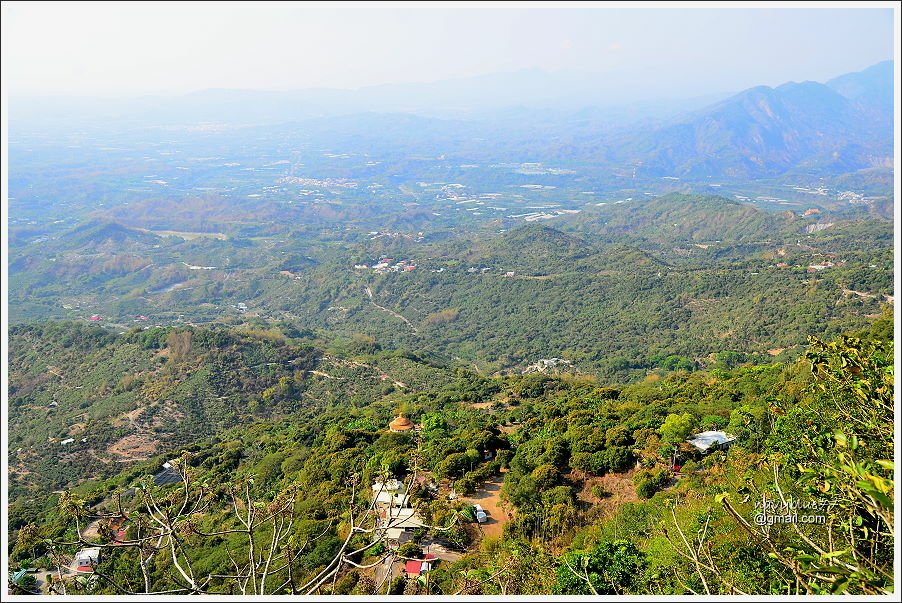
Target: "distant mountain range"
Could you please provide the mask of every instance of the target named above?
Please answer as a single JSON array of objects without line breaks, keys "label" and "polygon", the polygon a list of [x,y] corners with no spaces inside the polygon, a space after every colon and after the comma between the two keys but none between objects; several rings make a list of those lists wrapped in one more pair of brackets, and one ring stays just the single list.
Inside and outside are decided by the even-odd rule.
[{"label": "distant mountain range", "polygon": [[213,122],[247,125],[260,125],[364,113],[413,114],[436,118],[503,119],[515,109],[528,109],[535,114],[580,112],[588,108],[603,108],[605,113],[620,120],[631,120],[655,116],[669,116],[679,112],[698,108],[725,97],[729,93],[662,97],[633,83],[626,85],[614,77],[574,72],[548,73],[537,68],[431,82],[390,84],[353,89],[315,88],[283,91],[232,89],[209,89],[178,96],[145,96],[134,98],[39,97],[9,99],[13,121],[58,124],[67,120],[159,125]]},{"label": "distant mountain range", "polygon": [[571,161],[591,166],[601,173],[618,171],[636,178],[676,178],[699,181],[711,178],[738,180],[790,176],[841,176],[869,169],[892,170],[894,63],[888,60],[856,73],[846,74],[825,82],[790,82],[777,87],[757,86],[729,97],[670,100],[616,106],[610,83],[531,71],[442,82],[366,88],[357,91],[316,89],[290,92],[211,90],[170,98],[147,97],[125,101],[52,100],[11,101],[11,130],[31,124],[131,128],[180,127],[209,121],[243,128],[260,127],[262,136],[286,134],[312,139],[323,145],[359,145],[402,160],[413,155],[442,155],[463,161]]},{"label": "distant mountain range", "polygon": [[789,83],[773,88],[762,86],[749,89],[718,103],[689,114],[623,143],[619,151],[620,158],[635,165],[648,175],[699,178],[714,176],[740,178],[773,176],[793,172],[843,173],[873,167],[890,167],[892,163],[892,128],[893,62],[887,61],[860,72],[842,76],[823,84],[815,82]]},{"label": "distant mountain range", "polygon": [[[871,111],[878,117],[892,116],[894,97],[894,63],[890,61],[884,61],[859,72],[843,75],[828,81],[826,85],[844,97],[858,103],[863,110]],[[892,121],[880,125],[892,125]]]}]

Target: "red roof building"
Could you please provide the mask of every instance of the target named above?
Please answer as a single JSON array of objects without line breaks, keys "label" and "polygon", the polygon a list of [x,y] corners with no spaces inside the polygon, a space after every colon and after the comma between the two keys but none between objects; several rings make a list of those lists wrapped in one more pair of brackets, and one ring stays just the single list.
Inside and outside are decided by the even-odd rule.
[{"label": "red roof building", "polygon": [[406,562],[405,568],[405,572],[410,576],[420,576],[422,567],[422,562],[410,560]]},{"label": "red roof building", "polygon": [[431,570],[433,564],[437,559],[436,555],[428,552],[421,561],[413,560],[408,560],[405,565],[405,572],[409,577],[421,575]]}]

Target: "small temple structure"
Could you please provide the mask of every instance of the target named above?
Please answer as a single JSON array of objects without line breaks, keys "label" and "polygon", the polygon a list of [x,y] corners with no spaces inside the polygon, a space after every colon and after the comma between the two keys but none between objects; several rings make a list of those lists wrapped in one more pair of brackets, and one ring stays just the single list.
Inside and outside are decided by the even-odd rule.
[{"label": "small temple structure", "polygon": [[410,431],[414,429],[414,424],[407,418],[402,415],[404,414],[399,414],[389,425],[390,431],[397,433]]}]

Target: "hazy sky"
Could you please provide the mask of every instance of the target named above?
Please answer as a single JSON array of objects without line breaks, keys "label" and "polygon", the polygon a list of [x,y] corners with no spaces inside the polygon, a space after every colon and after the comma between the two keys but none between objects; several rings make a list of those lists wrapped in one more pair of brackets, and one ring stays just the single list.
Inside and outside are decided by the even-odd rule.
[{"label": "hazy sky", "polygon": [[638,80],[665,79],[675,87],[674,94],[702,94],[802,79],[824,80],[893,57],[893,11],[889,8],[738,8],[692,9],[533,6],[423,5],[292,4],[274,3],[42,3],[12,2],[3,4],[4,71],[9,94],[126,95],[187,92],[209,88],[293,89],[311,87],[353,88],[384,83],[429,81],[528,68],[627,73]]}]

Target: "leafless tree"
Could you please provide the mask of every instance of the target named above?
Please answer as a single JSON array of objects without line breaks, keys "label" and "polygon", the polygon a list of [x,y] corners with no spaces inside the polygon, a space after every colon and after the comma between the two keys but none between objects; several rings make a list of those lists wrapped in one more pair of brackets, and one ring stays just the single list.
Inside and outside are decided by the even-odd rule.
[{"label": "leafless tree", "polygon": [[[350,501],[347,508],[345,537],[332,559],[315,575],[305,581],[298,574],[298,563],[310,547],[330,531],[338,518],[333,518],[322,532],[298,543],[295,536],[296,503],[302,492],[297,485],[288,486],[267,503],[255,498],[252,479],[247,478],[232,484],[223,492],[215,492],[195,479],[186,454],[170,463],[182,482],[175,488],[156,487],[148,476],[135,488],[141,504],[129,513],[124,509],[121,495],[116,495],[114,512],[92,515],[83,501],[67,493],[61,496],[59,508],[74,521],[78,536],[76,541],[54,542],[52,550],[60,552],[71,547],[96,547],[111,554],[128,550],[136,551],[143,584],[133,584],[109,575],[100,563],[93,568],[96,578],[120,594],[199,594],[221,592],[224,587],[241,594],[260,595],[283,593],[296,594],[315,594],[331,583],[332,589],[339,574],[346,569],[368,570],[382,563],[408,560],[389,547],[376,561],[365,564],[356,561],[379,544],[388,544],[388,532],[402,524],[439,532],[453,529],[455,518],[448,526],[437,526],[413,520],[413,511],[407,516],[380,516],[377,502],[386,482],[365,502],[361,501],[357,478],[350,480]],[[202,575],[197,572],[196,545],[204,539],[243,534],[241,551],[228,550],[231,571]],[[225,498],[235,527],[206,532],[200,528],[201,521],[221,498]],[[164,554],[171,562],[173,587],[161,589],[154,584],[151,568],[156,557]],[[98,532],[106,542],[100,544],[87,541],[83,536],[85,521],[97,522]],[[127,520],[132,527],[133,538],[120,539],[113,526]],[[416,471],[407,479],[401,501],[409,501],[416,476]],[[64,594],[66,588],[60,568],[69,562],[60,559],[59,583]]]}]

